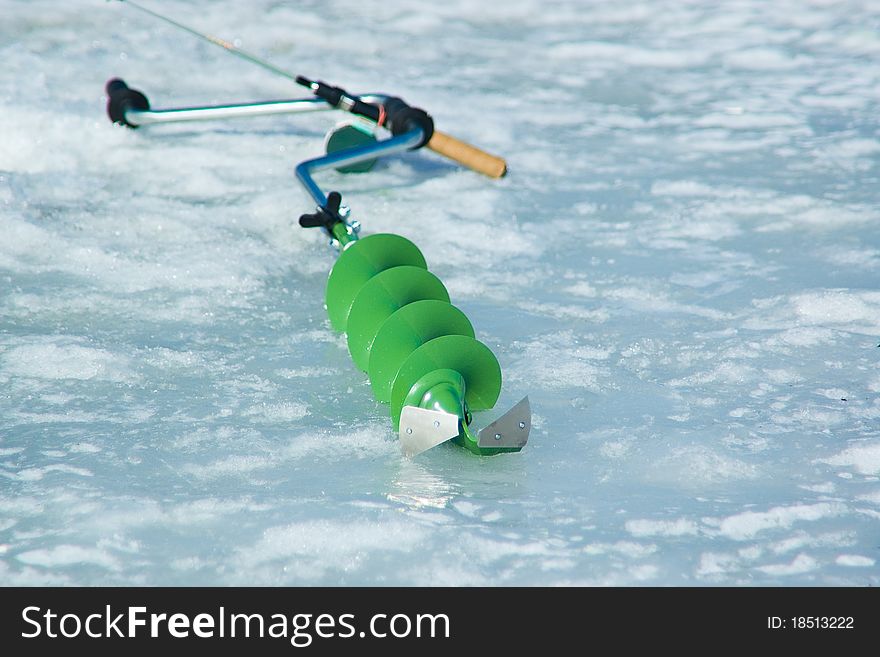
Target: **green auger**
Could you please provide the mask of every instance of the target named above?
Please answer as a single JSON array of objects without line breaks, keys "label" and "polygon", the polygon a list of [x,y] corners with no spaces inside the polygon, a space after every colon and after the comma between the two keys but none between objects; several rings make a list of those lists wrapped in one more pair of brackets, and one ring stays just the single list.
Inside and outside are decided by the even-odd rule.
[{"label": "green auger", "polygon": [[358,240],[358,230],[339,215],[341,196],[332,191],[327,202],[316,214],[301,217],[301,226],[324,226],[341,252],[329,275],[324,296],[331,327],[346,334],[349,351],[355,364],[368,375],[376,399],[390,404],[392,420],[405,454],[412,456],[450,439],[479,456],[520,451],[528,439],[531,424],[529,403],[526,397],[496,422],[476,434],[471,428],[472,412],[493,409],[501,391],[502,377],[498,360],[487,346],[475,339],[472,324],[460,309],[451,304],[444,284],[428,270],[423,253],[409,240],[396,234],[373,234]]},{"label": "green auger", "polygon": [[329,275],[326,290],[326,305],[332,327],[347,334],[348,347],[355,364],[369,375],[374,394],[379,401],[390,402],[392,420],[407,453],[414,454],[449,439],[482,456],[521,450],[528,436],[529,422],[527,410],[519,407],[517,424],[511,437],[495,432],[486,440],[470,430],[471,412],[492,409],[501,391],[501,371],[497,359],[488,347],[474,338],[473,326],[463,312],[450,303],[448,292],[440,280],[428,271],[423,255],[410,240],[395,234],[376,234],[347,242]]}]

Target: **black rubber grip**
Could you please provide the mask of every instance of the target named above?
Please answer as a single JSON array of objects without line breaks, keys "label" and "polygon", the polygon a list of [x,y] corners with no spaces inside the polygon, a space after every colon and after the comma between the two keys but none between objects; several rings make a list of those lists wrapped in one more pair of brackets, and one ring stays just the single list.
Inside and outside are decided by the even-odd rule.
[{"label": "black rubber grip", "polygon": [[423,131],[423,140],[411,150],[420,148],[427,144],[433,135],[434,131],[433,119],[424,110],[410,106],[400,98],[393,97],[386,100],[384,105],[387,117],[386,125],[394,135],[402,134],[418,128]]},{"label": "black rubber grip", "polygon": [[137,128],[138,126],[129,122],[126,117],[126,111],[133,109],[143,111],[149,110],[150,106],[147,98],[142,92],[132,89],[121,79],[113,78],[107,82],[105,89],[108,96],[107,111],[109,117],[112,122],[132,128]]}]

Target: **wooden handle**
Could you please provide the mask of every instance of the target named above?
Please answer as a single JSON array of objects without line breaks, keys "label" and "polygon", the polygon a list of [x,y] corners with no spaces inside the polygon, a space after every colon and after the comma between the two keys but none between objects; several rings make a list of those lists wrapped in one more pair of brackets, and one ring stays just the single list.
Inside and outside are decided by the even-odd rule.
[{"label": "wooden handle", "polygon": [[473,170],[493,178],[501,178],[507,173],[507,167],[505,160],[481,150],[465,142],[459,140],[449,135],[435,130],[432,137],[427,145],[430,149]]}]

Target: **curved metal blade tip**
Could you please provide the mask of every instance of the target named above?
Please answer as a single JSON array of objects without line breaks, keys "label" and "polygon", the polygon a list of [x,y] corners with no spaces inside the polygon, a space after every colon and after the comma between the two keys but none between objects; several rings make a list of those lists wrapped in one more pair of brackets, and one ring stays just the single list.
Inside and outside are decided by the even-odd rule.
[{"label": "curved metal blade tip", "polygon": [[480,431],[478,445],[482,448],[500,447],[509,448],[522,448],[527,442],[531,427],[531,413],[529,400],[527,395],[506,413]]},{"label": "curved metal blade tip", "polygon": [[411,458],[458,435],[459,431],[459,416],[448,413],[411,406],[405,406],[402,410],[400,418],[399,431],[400,444],[404,455]]}]

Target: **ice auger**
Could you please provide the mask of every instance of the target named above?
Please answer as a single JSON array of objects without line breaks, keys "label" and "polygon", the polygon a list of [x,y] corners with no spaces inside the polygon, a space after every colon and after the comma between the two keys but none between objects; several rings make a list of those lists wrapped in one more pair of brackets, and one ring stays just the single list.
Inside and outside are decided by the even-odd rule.
[{"label": "ice auger", "polygon": [[[504,160],[435,130],[431,116],[396,97],[380,94],[353,95],[341,88],[287,73],[221,40],[202,34],[131,2],[126,3],[310,88],[314,97],[243,104],[152,110],[146,95],[116,78],[106,84],[108,115],[112,121],[133,128],[150,124],[338,109],[356,116],[356,122],[332,129],[325,141],[326,155],[302,162],[296,168],[296,177],[316,204],[315,211],[299,217],[301,227],[323,229],[340,253],[326,283],[325,300],[331,327],[345,334],[349,351],[356,366],[368,374],[375,398],[390,405],[391,418],[404,453],[410,457],[449,440],[480,456],[519,451],[526,444],[531,426],[531,412],[527,396],[494,422],[478,432],[474,430],[472,412],[493,409],[501,391],[502,377],[498,360],[487,346],[475,338],[473,325],[460,309],[453,305],[442,282],[428,270],[424,255],[411,241],[397,234],[374,234],[359,238],[360,223],[352,220],[339,192],[324,193],[311,174],[333,167],[342,173],[368,171],[379,158],[426,146],[489,177],[500,177],[507,171]],[[391,133],[381,140],[375,134],[379,127]]]}]

